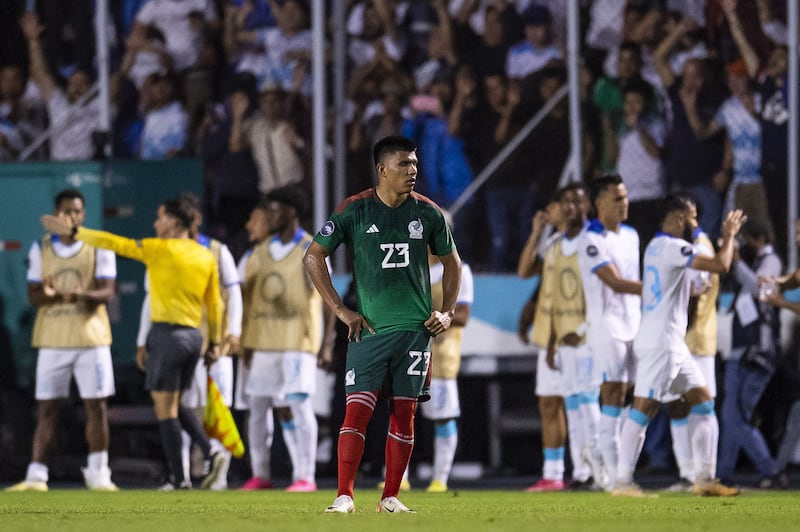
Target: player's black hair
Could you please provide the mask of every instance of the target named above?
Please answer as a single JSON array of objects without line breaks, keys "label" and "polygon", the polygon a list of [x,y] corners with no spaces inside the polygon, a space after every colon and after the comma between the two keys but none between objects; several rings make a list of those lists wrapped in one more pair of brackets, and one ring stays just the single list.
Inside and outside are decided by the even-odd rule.
[{"label": "player's black hair", "polygon": [[64,189],[58,193],[55,197],[54,202],[54,206],[57,210],[63,200],[67,200],[80,199],[85,206],[85,199],[82,193],[76,189]]},{"label": "player's black hair", "polygon": [[180,197],[167,199],[162,204],[166,213],[176,219],[179,224],[185,229],[191,229],[194,219],[194,209],[188,202],[181,199],[181,195]]},{"label": "player's black hair", "polygon": [[692,206],[696,206],[696,202],[692,196],[686,193],[679,192],[668,195],[662,200],[659,212],[659,224],[663,224],[664,221],[669,214],[676,211],[680,211],[683,212],[689,210]]},{"label": "player's black hair", "polygon": [[292,207],[295,209],[299,218],[303,218],[308,214],[309,206],[309,200],[308,195],[302,185],[296,184],[290,184],[275,189],[266,194],[263,199],[262,203],[273,201]]},{"label": "player's black hair", "polygon": [[618,174],[614,174],[608,173],[589,181],[588,188],[589,196],[592,206],[596,208],[595,202],[601,193],[609,186],[616,186],[623,183],[621,176]]},{"label": "player's black hair", "polygon": [[202,212],[202,205],[199,197],[195,194],[191,192],[182,192],[178,195],[177,199],[187,205],[187,207],[197,212]]},{"label": "player's black hair", "polygon": [[581,182],[572,182],[560,188],[555,191],[550,198],[550,202],[560,202],[563,197],[567,192],[572,191],[577,191],[579,190],[585,193],[587,192],[587,188],[585,184]]},{"label": "player's black hair", "polygon": [[390,136],[384,137],[377,141],[373,148],[373,160],[375,165],[381,162],[385,156],[393,154],[400,151],[405,152],[417,152],[417,145],[410,139],[403,136],[394,135]]}]

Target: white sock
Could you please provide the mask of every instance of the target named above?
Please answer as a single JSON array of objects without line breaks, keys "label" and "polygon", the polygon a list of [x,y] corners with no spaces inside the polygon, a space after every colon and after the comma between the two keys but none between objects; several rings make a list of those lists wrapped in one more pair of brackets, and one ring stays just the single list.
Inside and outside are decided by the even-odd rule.
[{"label": "white sock", "polygon": [[187,432],[182,430],[181,435],[182,443],[181,448],[182,464],[184,473],[184,477],[187,481],[191,478],[190,474],[191,468],[191,450],[192,442],[191,438]]},{"label": "white sock", "polygon": [[620,441],[620,432],[622,408],[604,405],[601,410],[601,415],[598,427],[598,443],[597,447],[600,453],[608,479],[608,486],[613,486],[615,482],[619,457]]},{"label": "white sock", "polygon": [[562,481],[563,479],[565,467],[564,466],[564,450],[563,446],[558,448],[544,448],[543,451],[544,456],[543,473],[543,478],[547,480],[558,481]]},{"label": "white sock", "polygon": [[689,437],[688,422],[688,417],[677,419],[671,419],[670,424],[671,434],[673,446],[673,451],[679,470],[680,478],[686,479],[693,482],[695,479],[695,468],[692,455],[692,450]]},{"label": "white sock", "polygon": [[620,438],[620,444],[616,475],[614,482],[608,485],[612,487],[617,484],[630,483],[633,479],[633,474],[641,452],[645,438],[647,426],[649,423],[649,419],[644,413],[632,408],[629,413],[628,418],[623,425]]},{"label": "white sock", "polygon": [[253,476],[266,480],[271,480],[271,449],[274,433],[274,423],[271,405],[272,401],[267,397],[250,395],[248,399],[250,410],[248,419],[249,449]]},{"label": "white sock", "polygon": [[437,480],[446,485],[452,468],[457,447],[458,437],[457,423],[455,419],[450,419],[447,422],[435,425],[433,472],[432,480]]},{"label": "white sock", "polygon": [[93,452],[88,454],[87,463],[87,468],[91,471],[100,471],[104,470],[108,468],[108,451],[99,451],[97,452]]},{"label": "white sock", "polygon": [[296,479],[315,482],[316,458],[318,439],[318,422],[315,415],[311,398],[310,397],[297,402],[292,402],[291,407],[295,428],[298,456],[297,472]]},{"label": "white sock", "polygon": [[591,468],[584,460],[581,453],[585,443],[585,431],[580,409],[580,398],[578,394],[565,397],[565,402],[570,452],[573,465],[572,478],[582,482],[587,480],[591,475]]},{"label": "white sock", "polygon": [[42,463],[36,462],[31,462],[28,467],[26,475],[26,480],[31,481],[35,481],[48,482],[49,478],[49,470],[47,465]]},{"label": "white sock", "polygon": [[705,481],[713,479],[716,474],[716,468],[717,448],[719,433],[718,421],[714,411],[714,401],[710,400],[692,407],[689,415],[688,430],[691,446],[691,450],[695,465],[695,481]]}]

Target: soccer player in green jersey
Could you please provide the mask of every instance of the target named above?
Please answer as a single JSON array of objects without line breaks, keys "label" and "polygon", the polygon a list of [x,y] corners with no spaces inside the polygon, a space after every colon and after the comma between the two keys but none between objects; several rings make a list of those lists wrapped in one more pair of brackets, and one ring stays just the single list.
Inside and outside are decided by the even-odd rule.
[{"label": "soccer player in green jersey", "polygon": [[[423,389],[430,364],[430,339],[449,328],[454,314],[461,276],[460,261],[453,239],[442,212],[431,200],[413,191],[416,180],[418,162],[415,144],[406,137],[390,136],[379,140],[372,149],[379,182],[377,186],[350,197],[341,203],[313,240],[304,258],[305,268],[323,299],[348,328],[349,341],[345,374],[346,410],[338,441],[338,496],[325,512],[347,513],[354,511],[353,486],[363,453],[366,429],[380,394],[390,398],[390,425],[386,445],[386,482],[377,511],[394,512],[411,512],[397,497],[402,476],[409,462],[414,442],[414,415],[418,398],[424,399]],[[334,288],[324,259],[344,242],[352,256],[358,303],[358,313],[346,308]],[[444,264],[442,308],[433,309],[427,253],[429,248]]]}]

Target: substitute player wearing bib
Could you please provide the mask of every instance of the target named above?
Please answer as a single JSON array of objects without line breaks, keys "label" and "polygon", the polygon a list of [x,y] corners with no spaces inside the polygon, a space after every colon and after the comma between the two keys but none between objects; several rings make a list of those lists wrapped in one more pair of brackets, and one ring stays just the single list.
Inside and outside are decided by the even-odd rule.
[{"label": "substitute player wearing bib", "polygon": [[[561,193],[560,209],[566,226],[565,231],[548,250],[544,259],[544,276],[550,289],[550,295],[542,310],[549,317],[550,331],[547,347],[547,364],[551,370],[558,370],[561,375],[561,393],[565,403],[571,455],[573,464],[573,479],[582,486],[590,487],[589,479],[593,476],[598,484],[603,485],[601,462],[597,448],[597,429],[600,416],[599,399],[600,374],[595,369],[593,356],[585,340],[586,318],[585,300],[578,261],[579,234],[584,226],[586,213],[585,190],[581,184],[567,186]],[[558,367],[554,359],[558,353]]]},{"label": "substitute player wearing bib", "polygon": [[705,384],[705,379],[692,358],[685,341],[688,318],[688,307],[693,276],[691,269],[724,274],[730,267],[734,252],[734,240],[744,219],[741,210],[730,211],[724,220],[722,229],[723,243],[717,254],[711,258],[701,254],[698,248],[682,237],[697,227],[697,212],[694,202],[689,196],[677,194],[665,198],[661,220],[661,230],[648,245],[645,252],[641,327],[636,337],[637,371],[633,405],[623,427],[617,474],[617,483],[612,494],[628,496],[645,496],[633,482],[633,473],[640,454],[648,422],[656,413],[662,401],[671,394],[680,395],[690,406],[688,429],[695,466],[695,479],[692,490],[696,494],[710,496],[730,496],[738,494],[738,490],[723,485],[714,479],[719,428],[714,408],[714,401]]},{"label": "substitute player wearing bib", "polygon": [[591,221],[581,234],[578,251],[578,257],[586,303],[587,341],[602,379],[600,394],[602,406],[599,426],[598,444],[604,467],[603,478],[594,480],[606,480],[606,490],[613,486],[619,450],[620,421],[626,393],[633,380],[635,365],[632,349],[632,342],[638,329],[641,315],[640,306],[641,287],[639,265],[639,237],[635,229],[623,224],[628,214],[628,197],[626,188],[619,175],[606,175],[589,182],[590,199],[597,212],[597,219]]},{"label": "substitute player wearing bib", "polygon": [[[64,401],[69,395],[70,380],[74,377],[86,411],[86,437],[89,449],[88,462],[83,472],[87,487],[92,490],[117,491],[117,487],[111,480],[108,458],[109,433],[106,398],[114,394],[114,380],[110,347],[112,338],[106,304],[115,294],[116,263],[113,252],[96,248],[74,239],[72,235],[49,234],[33,244],[28,255],[28,294],[30,303],[38,307],[32,341],[33,346],[39,349],[36,368],[37,419],[33,442],[32,458],[24,481],[11,487],[11,491],[46,491],[49,477],[47,460],[58,423],[58,417]],[[60,192],[55,199],[55,213],[76,226],[81,225],[85,217],[85,200],[78,190],[69,189]]]},{"label": "substitute player wearing bib", "polygon": [[[462,263],[461,274],[461,283],[451,327],[441,334],[433,338],[431,343],[430,388],[431,400],[422,404],[422,412],[425,417],[434,421],[434,452],[432,480],[426,491],[437,493],[446,492],[458,442],[458,429],[457,420],[461,415],[457,378],[460,367],[461,355],[462,331],[468,321],[474,296],[473,278],[470,266]],[[430,255],[430,273],[433,309],[441,309],[443,294],[442,281],[444,269],[438,258]]]},{"label": "substitute player wearing bib", "polygon": [[[338,207],[316,236],[305,256],[304,264],[324,300],[348,328],[349,340],[345,373],[346,411],[338,442],[338,496],[325,511],[341,513],[354,511],[353,486],[363,452],[366,429],[380,393],[390,398],[390,423],[386,446],[386,480],[378,511],[410,512],[397,498],[401,479],[409,461],[414,441],[414,416],[418,398],[422,397],[430,359],[430,337],[440,334],[450,327],[455,310],[460,281],[460,259],[442,211],[428,198],[413,192],[417,174],[416,145],[405,137],[391,136],[379,140],[373,148],[373,157],[379,181],[377,187],[348,198]],[[359,312],[349,310],[334,289],[324,259],[341,244],[346,244],[352,256]],[[443,264],[441,311],[432,309],[428,256],[428,248]]]},{"label": "substitute player wearing bib", "polygon": [[293,466],[293,482],[286,490],[292,492],[316,492],[315,473],[318,426],[311,399],[316,387],[317,356],[322,345],[323,325],[323,301],[302,267],[303,256],[313,238],[300,227],[299,219],[307,210],[308,202],[304,191],[297,185],[289,185],[274,190],[266,195],[263,205],[272,237],[260,243],[242,258],[240,266],[244,281],[245,307],[245,321],[242,344],[249,370],[244,389],[250,411],[248,421],[253,477],[244,486],[245,490],[264,489],[270,485],[269,456],[272,440],[272,408],[276,411]]}]

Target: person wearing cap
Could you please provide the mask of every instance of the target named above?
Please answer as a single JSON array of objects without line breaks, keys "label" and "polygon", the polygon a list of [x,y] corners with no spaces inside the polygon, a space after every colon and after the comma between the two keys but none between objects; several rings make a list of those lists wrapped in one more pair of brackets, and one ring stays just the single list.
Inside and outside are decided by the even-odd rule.
[{"label": "person wearing cap", "polygon": [[516,79],[521,79],[534,72],[538,71],[552,61],[563,59],[563,53],[552,41],[551,31],[552,15],[547,7],[533,3],[521,14],[524,22],[525,39],[510,48],[506,58],[506,73],[509,78]]},{"label": "person wearing cap", "polygon": [[317,355],[332,347],[333,319],[328,319],[323,341],[323,301],[302,266],[303,255],[312,241],[312,236],[300,227],[300,219],[308,211],[308,198],[301,186],[294,184],[275,189],[266,195],[260,206],[265,213],[271,237],[259,243],[241,259],[239,268],[244,284],[244,322],[242,338],[243,356],[249,371],[244,390],[250,410],[248,429],[253,477],[244,484],[244,491],[271,488],[269,461],[272,439],[272,409],[276,411],[293,467],[293,481],[286,491],[293,492],[316,492],[315,473],[318,427],[311,399],[315,390]]},{"label": "person wearing cap", "polygon": [[202,338],[200,330],[204,308],[208,321],[208,347],[203,356],[209,366],[220,357],[222,314],[218,269],[213,254],[189,236],[194,216],[187,204],[179,199],[167,199],[159,208],[154,224],[156,238],[133,239],[82,227],[69,218],[45,215],[40,218],[45,229],[58,235],[65,235],[95,247],[111,250],[118,254],[144,263],[149,272],[152,327],[147,338],[147,352],[137,352],[137,365],[145,371],[145,389],[150,392],[171,478],[161,489],[165,491],[191,488],[191,483],[184,475],[181,457],[181,429],[186,431],[204,454],[204,473],[201,486],[206,489],[214,483],[225,463],[225,457],[220,453],[212,453],[209,441],[198,419],[192,415],[180,415],[180,395],[189,385],[201,354]]},{"label": "person wearing cap", "polygon": [[286,117],[284,106],[285,93],[274,80],[267,79],[260,85],[259,106],[260,113],[250,118],[245,118],[249,103],[242,98],[231,101],[233,119],[228,147],[233,154],[250,149],[257,166],[259,177],[258,188],[263,195],[281,186],[302,182],[304,176],[304,166],[301,154],[306,144]]}]

